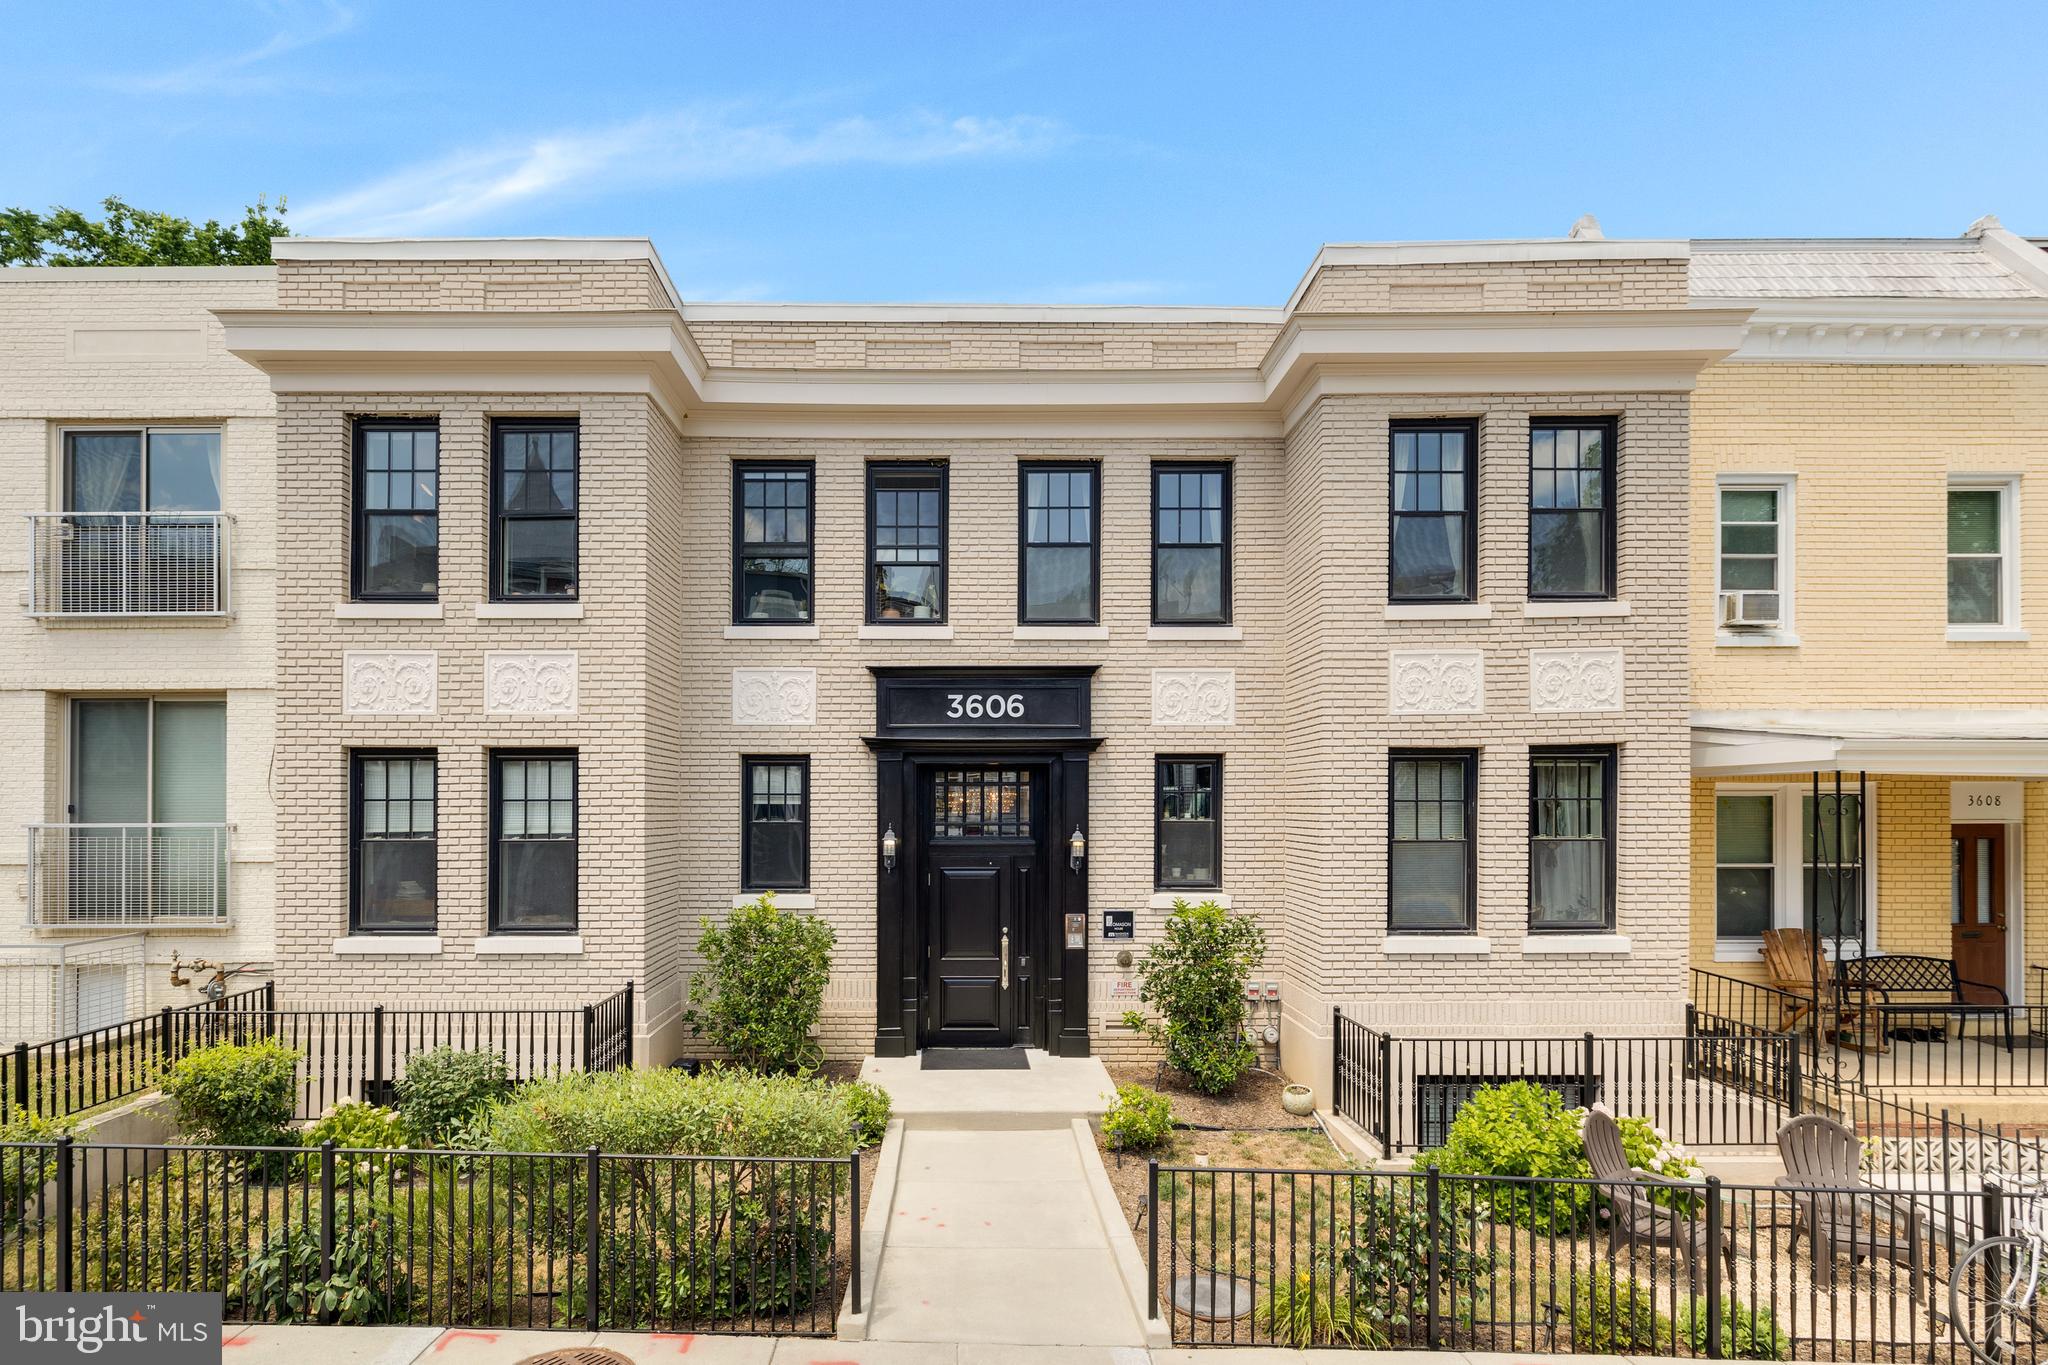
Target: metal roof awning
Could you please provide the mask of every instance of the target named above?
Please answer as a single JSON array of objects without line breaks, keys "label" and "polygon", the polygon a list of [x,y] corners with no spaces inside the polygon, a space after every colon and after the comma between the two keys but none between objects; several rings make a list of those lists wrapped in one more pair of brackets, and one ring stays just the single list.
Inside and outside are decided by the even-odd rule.
[{"label": "metal roof awning", "polygon": [[2048,711],[1985,710],[1981,711],[1744,711],[1695,712],[1692,718],[1692,771],[1699,776],[1733,776],[1815,771],[1852,771],[1976,777],[2048,778]]}]

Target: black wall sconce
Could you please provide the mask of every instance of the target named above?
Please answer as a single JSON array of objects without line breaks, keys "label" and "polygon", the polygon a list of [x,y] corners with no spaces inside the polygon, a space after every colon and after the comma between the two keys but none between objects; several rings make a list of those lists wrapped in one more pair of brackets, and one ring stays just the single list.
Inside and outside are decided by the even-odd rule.
[{"label": "black wall sconce", "polygon": [[899,841],[891,823],[885,830],[880,843],[881,856],[885,871],[893,873],[896,867]]},{"label": "black wall sconce", "polygon": [[1078,873],[1086,854],[1087,840],[1077,825],[1069,839],[1069,869]]}]

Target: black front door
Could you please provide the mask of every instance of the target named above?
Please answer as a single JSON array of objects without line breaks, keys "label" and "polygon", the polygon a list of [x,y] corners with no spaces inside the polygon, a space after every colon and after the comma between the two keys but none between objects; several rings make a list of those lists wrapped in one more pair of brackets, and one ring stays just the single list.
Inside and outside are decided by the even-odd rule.
[{"label": "black front door", "polygon": [[1044,932],[1044,884],[1040,872],[1039,842],[1044,781],[1042,771],[1027,768],[965,767],[930,769],[926,775],[926,869],[923,924],[927,959],[922,1043],[940,1046],[1006,1046],[1029,1039],[1039,935]]}]

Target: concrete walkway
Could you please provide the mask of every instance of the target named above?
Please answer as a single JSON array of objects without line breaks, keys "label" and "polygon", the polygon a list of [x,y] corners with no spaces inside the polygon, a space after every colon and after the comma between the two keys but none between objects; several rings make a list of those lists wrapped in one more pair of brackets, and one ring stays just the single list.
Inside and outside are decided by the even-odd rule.
[{"label": "concrete walkway", "polygon": [[[840,1342],[820,1339],[563,1332],[500,1332],[387,1327],[258,1327],[243,1328],[228,1338],[222,1357],[228,1365],[509,1365],[539,1352],[595,1345],[619,1351],[637,1365],[1339,1365],[1543,1365],[1592,1358],[1511,1353],[1310,1351],[1263,1348],[1146,1349],[1127,1346],[1028,1346],[969,1343]],[[1663,1358],[1637,1357],[1641,1365],[1668,1365]],[[1630,1357],[1599,1357],[1612,1365],[1628,1365]]]},{"label": "concrete walkway", "polygon": [[1145,1337],[1128,1298],[1070,1127],[964,1131],[907,1129],[867,1329],[869,1341],[1142,1347]]}]

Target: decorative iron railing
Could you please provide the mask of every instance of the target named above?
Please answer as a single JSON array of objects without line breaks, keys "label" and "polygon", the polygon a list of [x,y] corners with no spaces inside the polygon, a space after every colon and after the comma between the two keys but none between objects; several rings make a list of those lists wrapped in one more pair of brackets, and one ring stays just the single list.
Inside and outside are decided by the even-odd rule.
[{"label": "decorative iron railing", "polygon": [[40,927],[77,928],[124,927],[218,927],[231,923],[233,906],[232,854],[235,825],[225,823],[68,823],[28,825],[28,898],[30,923]]},{"label": "decorative iron railing", "polygon": [[216,512],[133,512],[125,513],[29,513],[30,616],[100,618],[229,615],[231,608],[231,515]]}]

